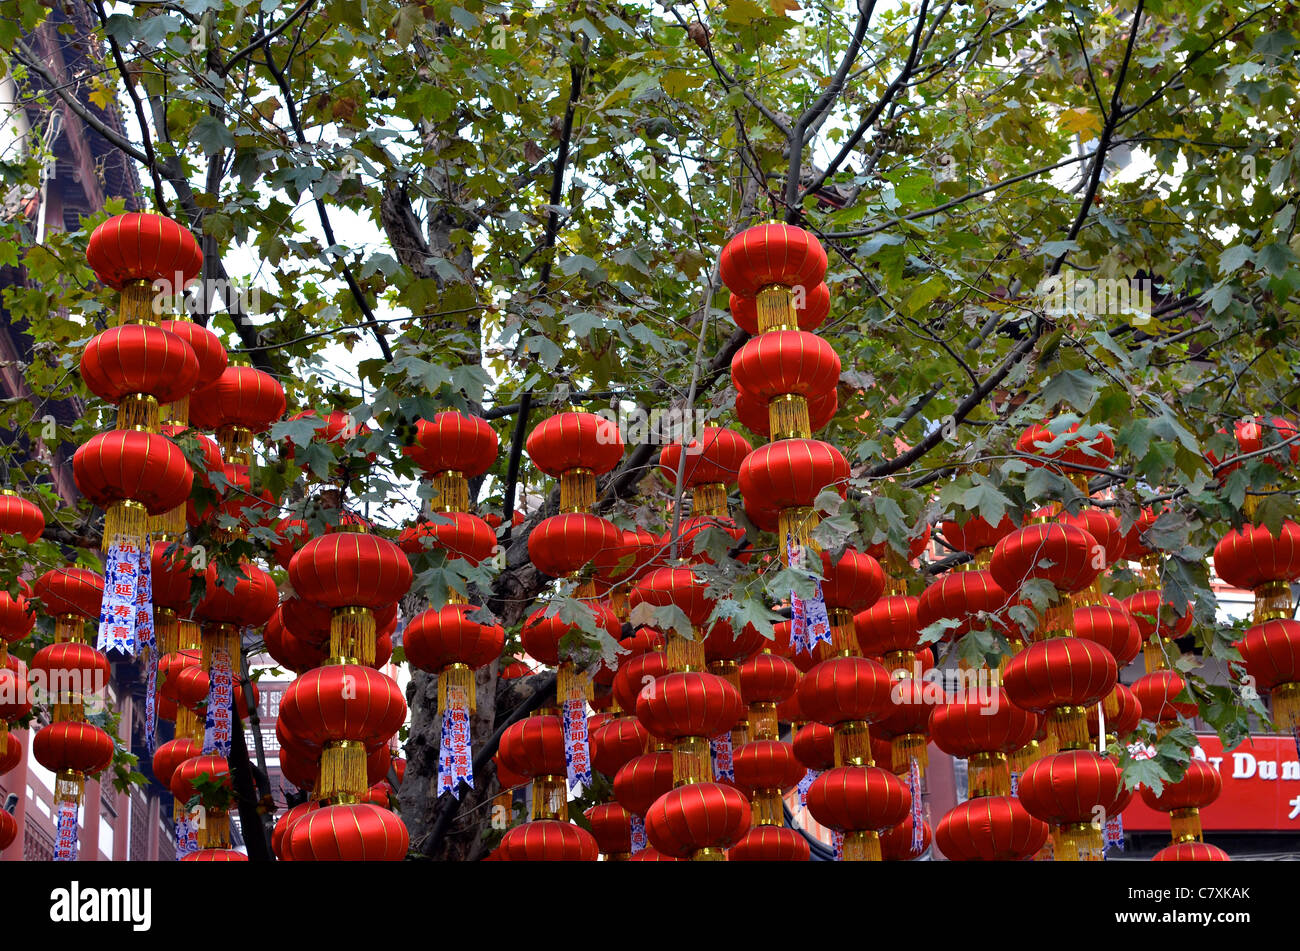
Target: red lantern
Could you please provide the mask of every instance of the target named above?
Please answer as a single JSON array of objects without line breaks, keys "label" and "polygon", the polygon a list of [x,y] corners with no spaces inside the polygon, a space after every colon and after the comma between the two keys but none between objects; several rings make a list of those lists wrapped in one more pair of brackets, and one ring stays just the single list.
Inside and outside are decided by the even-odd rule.
[{"label": "red lantern", "polygon": [[366,803],[334,805],[311,811],[297,820],[287,832],[288,849],[293,861],[335,861],[348,862],[401,861],[405,859],[409,845],[409,835],[403,821],[394,812]]},{"label": "red lantern", "polygon": [[[709,486],[727,486],[736,484],[741,463],[752,450],[752,445],[743,436],[731,429],[715,427],[704,427],[699,436],[686,444],[684,463],[682,442],[674,442],[664,448],[659,456],[659,471],[671,484],[676,485],[679,466],[682,470],[683,486],[693,489]],[[701,511],[701,506],[697,503],[691,508],[696,515],[721,514],[715,507],[710,511]]]},{"label": "red lantern", "polygon": [[180,338],[189,345],[195,355],[197,364],[197,375],[195,388],[206,386],[218,380],[229,364],[226,350],[219,337],[207,328],[186,319],[162,321],[161,329]]},{"label": "red lantern", "polygon": [[890,595],[876,601],[873,606],[855,616],[854,623],[858,646],[863,655],[884,658],[889,670],[901,668],[913,673],[920,629],[918,598],[905,595]]},{"label": "red lantern", "polygon": [[739,477],[740,490],[746,498],[763,499],[765,505],[780,509],[812,507],[818,494],[830,486],[840,487],[849,477],[848,463],[838,449],[828,443],[809,439],[784,439],[758,448],[744,460]]},{"label": "red lantern", "polygon": [[773,286],[814,288],[823,282],[827,263],[826,253],[812,234],[800,228],[778,223],[769,223],[749,228],[732,238],[721,254],[720,265],[721,280],[735,293],[747,297],[758,297],[762,291]]},{"label": "red lantern", "polygon": [[427,549],[442,549],[452,558],[460,558],[476,566],[493,554],[496,547],[496,537],[483,519],[465,512],[436,513],[431,519],[420,522],[402,531],[398,540],[399,547],[407,554],[416,554]]},{"label": "red lantern", "polygon": [[669,752],[652,752],[631,759],[615,774],[613,787],[616,800],[631,813],[644,816],[655,802],[673,788],[673,754]]},{"label": "red lantern", "polygon": [[810,848],[808,842],[796,830],[781,826],[764,825],[752,827],[727,853],[727,861],[790,862],[805,862],[810,860]]},{"label": "red lantern", "polygon": [[[624,450],[624,445],[615,423],[592,413],[564,412],[546,419],[528,435],[526,449],[530,458],[537,467],[548,475],[558,478],[567,472],[581,469],[598,476],[614,468],[621,460]],[[561,510],[567,510],[562,501]]]},{"label": "red lantern", "polygon": [[142,282],[150,286],[156,281],[168,281],[176,294],[198,275],[202,264],[202,255],[193,234],[176,222],[159,215],[143,213],[129,213],[111,217],[94,230],[87,245],[86,258],[101,283],[122,291],[129,283]]},{"label": "red lantern", "polygon": [[610,859],[625,859],[631,854],[630,813],[616,803],[604,803],[590,807],[585,814],[591,827],[592,834],[597,843],[600,852]]},{"label": "red lantern", "polygon": [[956,641],[972,630],[992,630],[1015,644],[1023,640],[1023,631],[1008,610],[1015,603],[988,570],[966,570],[945,573],[927,586],[916,603],[915,623],[919,631],[941,621],[957,622],[943,631],[942,641]]},{"label": "red lantern", "polygon": [[646,815],[645,826],[648,839],[657,851],[679,858],[725,858],[723,851],[738,842],[748,829],[750,820],[750,806],[744,795],[732,786],[708,782],[698,782],[674,788],[655,801]]},{"label": "red lantern", "polygon": [[1142,711],[1142,719],[1154,722],[1161,727],[1176,726],[1179,715],[1190,720],[1197,715],[1198,707],[1194,699],[1180,700],[1180,696],[1191,696],[1187,683],[1179,674],[1169,670],[1160,670],[1145,675],[1134,682],[1131,689],[1138,701]]},{"label": "red lantern", "polygon": [[1139,624],[1129,612],[1117,599],[1107,596],[1102,604],[1082,606],[1073,612],[1073,630],[1076,637],[1092,641],[1102,646],[1112,655],[1118,668],[1122,669],[1136,657],[1142,644]]},{"label": "red lantern", "polygon": [[[637,716],[653,736],[668,740],[688,738],[711,738],[731,729],[743,713],[743,704],[738,690],[723,678],[705,672],[676,672],[657,678],[653,689],[638,696],[636,704]],[[709,755],[706,741],[704,755]]]},{"label": "red lantern", "polygon": [[777,331],[763,334],[747,342],[736,354],[731,363],[732,382],[735,387],[765,406],[778,397],[799,396],[809,401],[821,398],[836,386],[841,372],[840,358],[834,349],[820,337],[803,331]]},{"label": "red lantern", "polygon": [[497,849],[497,860],[530,862],[543,861],[582,861],[593,862],[598,859],[599,849],[597,842],[588,832],[573,824],[556,820],[535,820],[511,829],[504,835]]},{"label": "red lantern", "polygon": [[856,721],[875,721],[885,716],[890,708],[891,679],[881,664],[862,657],[838,657],[820,663],[807,673],[798,686],[800,709],[811,719],[827,725]]},{"label": "red lantern", "polygon": [[1255,608],[1254,621],[1258,623],[1278,617],[1291,617],[1289,582],[1300,577],[1300,524],[1289,521],[1282,523],[1279,535],[1275,537],[1262,525],[1245,525],[1239,530],[1228,533],[1214,548],[1214,570],[1227,585],[1249,589],[1255,591]]},{"label": "red lantern", "polygon": [[484,610],[468,605],[447,605],[439,610],[426,610],[407,623],[403,636],[403,643],[408,661],[414,668],[438,674],[438,713],[445,711],[448,698],[459,692],[472,712],[476,709],[476,687],[474,671],[499,658],[504,646],[505,632],[499,625],[473,620],[471,616]]},{"label": "red lantern", "polygon": [[1007,795],[1010,791],[1010,767],[1006,756],[1030,743],[1038,729],[1039,717],[1013,703],[1005,690],[1000,689],[985,698],[967,696],[935,708],[930,719],[930,734],[935,745],[951,756],[968,759],[968,785],[970,798]]},{"label": "red lantern", "polygon": [[0,537],[16,534],[21,536],[30,544],[36,542],[42,535],[45,525],[43,514],[39,506],[7,489],[0,489]]},{"label": "red lantern", "polygon": [[944,856],[953,861],[1021,861],[1031,858],[1044,846],[1049,830],[1046,824],[1030,815],[1015,796],[987,796],[966,801],[948,812],[935,831],[935,839]]},{"label": "red lantern", "polygon": [[196,353],[183,338],[155,326],[130,324],[108,329],[91,339],[81,356],[80,369],[83,380],[91,391],[108,402],[119,404],[136,395],[152,397],[160,405],[187,397],[197,384],[199,369]]},{"label": "red lantern", "polygon": [[39,729],[32,743],[32,753],[38,763],[56,774],[55,800],[80,799],[85,776],[94,776],[111,764],[114,748],[113,739],[100,728],[85,722],[56,722]]},{"label": "red lantern", "polygon": [[10,734],[7,738],[7,745],[0,747],[0,775],[3,775],[13,769],[22,762],[25,751],[21,742],[16,735]]},{"label": "red lantern", "polygon": [[[1263,461],[1279,470],[1300,462],[1300,444],[1294,441],[1298,431],[1293,423],[1281,417],[1276,416],[1271,418],[1253,417],[1237,420],[1234,425],[1234,435],[1241,455],[1251,455],[1262,452],[1269,446],[1275,447],[1263,457]],[[1226,480],[1227,476],[1240,467],[1242,463],[1236,461],[1237,455],[1228,456],[1221,462],[1214,452],[1206,451],[1206,457],[1218,471],[1217,475],[1220,480]],[[1221,428],[1217,433],[1226,434]],[[1280,445],[1290,441],[1289,446]]]},{"label": "red lantern", "polygon": [[945,540],[954,550],[966,552],[975,555],[993,547],[1003,538],[1015,531],[1018,526],[1005,514],[996,525],[991,525],[980,516],[974,515],[964,522],[948,520],[940,523],[940,530]]},{"label": "red lantern", "polygon": [[838,560],[833,560],[825,551],[820,554],[823,579],[821,583],[823,598],[828,607],[854,612],[863,611],[875,603],[883,592],[885,585],[884,572],[875,558],[847,547]]},{"label": "red lantern", "polygon": [[1199,810],[1208,806],[1218,799],[1222,789],[1222,781],[1218,771],[1203,760],[1192,757],[1182,778],[1176,782],[1166,783],[1158,795],[1151,787],[1143,786],[1140,791],[1144,803],[1151,809],[1170,813],[1173,843],[1202,840],[1202,831]]},{"label": "red lantern", "polygon": [[592,730],[590,734],[590,741],[593,765],[604,775],[611,778],[615,777],[624,765],[645,752],[649,736],[645,728],[635,716],[622,716],[610,720]]},{"label": "red lantern", "polygon": [[594,560],[603,553],[615,550],[622,546],[622,531],[606,519],[585,513],[574,512],[552,516],[540,522],[529,535],[527,543],[530,560],[539,571],[552,577],[564,577],[577,571]]},{"label": "red lantern", "polygon": [[1026,429],[1017,440],[1017,451],[1031,455],[1031,464],[1040,466],[1047,464],[1040,459],[1055,464],[1068,473],[1081,473],[1086,477],[1090,470],[1105,469],[1114,461],[1114,445],[1109,436],[1101,432],[1088,436],[1079,435],[1080,424],[1076,423],[1056,433],[1047,425],[1033,425]]},{"label": "red lantern", "polygon": [[877,767],[839,766],[822,773],[810,786],[807,796],[807,808],[817,822],[825,826],[846,832],[842,854],[845,860],[881,860],[879,833],[905,820],[911,808],[911,794],[906,785],[890,772]]},{"label": "red lantern", "polygon": [[165,787],[170,789],[171,780],[177,768],[186,761],[203,754],[201,747],[195,740],[187,738],[176,738],[158,747],[152,758],[152,767],[155,779]]},{"label": "red lantern", "polygon": [[1012,659],[1003,676],[1006,692],[1014,704],[1024,709],[1047,715],[1049,733],[1055,738],[1059,749],[1081,749],[1089,745],[1085,708],[1100,702],[1115,686],[1117,679],[1116,661],[1105,648],[1093,641],[1077,637],[1061,637],[1035,643]]},{"label": "red lantern", "polygon": [[1221,849],[1216,846],[1200,842],[1183,842],[1170,845],[1159,851],[1153,856],[1152,861],[1194,861],[1198,862],[1217,861],[1230,861],[1230,856]]},{"label": "red lantern", "polygon": [[41,600],[46,612],[56,618],[55,641],[82,640],[85,619],[98,619],[103,595],[103,578],[99,575],[83,568],[52,568],[34,582],[33,589],[35,596]]},{"label": "red lantern", "polygon": [[1254,679],[1257,688],[1271,693],[1271,707],[1274,720],[1278,725],[1294,732],[1300,725],[1300,621],[1289,619],[1273,619],[1251,627],[1236,645],[1243,658],[1247,674]]},{"label": "red lantern", "polygon": [[1079,527],[1058,522],[1030,524],[1003,538],[994,548],[990,569],[995,581],[1007,592],[1017,592],[1024,581],[1038,579],[1049,581],[1061,592],[1078,592],[1090,586],[1102,569],[1103,562],[1097,555],[1105,552],[1094,538]]},{"label": "red lantern", "polygon": [[142,544],[148,527],[145,515],[160,515],[182,504],[191,493],[193,474],[183,452],[168,438],[160,434],[130,430],[115,430],[95,435],[73,453],[73,473],[78,489],[96,506],[106,510],[105,538],[132,540]]},{"label": "red lantern", "polygon": [[1103,850],[1103,829],[1094,824],[1098,818],[1105,820],[1120,814],[1131,799],[1131,794],[1124,786],[1122,773],[1117,763],[1090,750],[1076,750],[1054,754],[1030,765],[1019,780],[1018,795],[1027,812],[1052,826],[1056,860],[1100,860]]},{"label": "red lantern", "polygon": [[466,479],[475,478],[487,471],[497,459],[499,443],[496,433],[486,421],[454,411],[438,413],[432,421],[418,420],[414,445],[404,447],[403,453],[412,458],[427,476],[434,477],[446,472],[456,472]]}]

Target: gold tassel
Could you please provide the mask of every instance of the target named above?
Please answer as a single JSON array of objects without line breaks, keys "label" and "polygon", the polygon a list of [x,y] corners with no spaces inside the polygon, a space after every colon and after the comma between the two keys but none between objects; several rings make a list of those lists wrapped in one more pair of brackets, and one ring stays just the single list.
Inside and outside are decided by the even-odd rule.
[{"label": "gold tassel", "polygon": [[1254,590],[1255,600],[1254,614],[1252,620],[1255,625],[1273,619],[1289,619],[1292,615],[1289,581],[1284,580],[1270,581]]},{"label": "gold tassel", "polygon": [[83,800],[85,781],[84,773],[74,770],[63,770],[56,774],[54,797],[55,802],[71,801],[81,804]]},{"label": "gold tassel", "polygon": [[734,660],[723,659],[707,663],[707,671],[726,680],[739,691],[740,687],[740,664]]},{"label": "gold tassel", "polygon": [[102,544],[102,550],[107,553],[114,544],[132,545],[139,551],[145,551],[149,526],[149,515],[144,505],[137,501],[126,499],[111,503],[106,510]]},{"label": "gold tassel", "polygon": [[162,424],[189,428],[190,395],[186,395],[173,402],[165,404],[160,407],[160,420]]},{"label": "gold tassel", "polygon": [[779,546],[782,561],[790,567],[788,540],[792,539],[795,544],[804,550],[805,566],[810,555],[819,551],[812,541],[812,534],[820,520],[814,509],[810,507],[794,507],[780,510],[778,517]]},{"label": "gold tassel", "polygon": [[709,739],[702,737],[682,737],[673,742],[673,765],[674,787],[713,781],[711,746]]},{"label": "gold tassel", "polygon": [[228,812],[208,809],[203,812],[203,820],[196,831],[196,840],[201,849],[225,849],[230,847],[230,829]]},{"label": "gold tassel", "polygon": [[779,739],[779,731],[777,711],[778,707],[777,703],[769,701],[761,701],[750,705],[748,719],[750,737],[752,741]]},{"label": "gold tassel", "polygon": [[1034,635],[1035,641],[1041,641],[1059,637],[1071,636],[1073,619],[1073,608],[1068,599],[1064,602],[1050,606],[1042,615],[1040,624]]},{"label": "gold tassel", "polygon": [[1009,759],[1010,770],[1018,775],[1023,773],[1031,765],[1041,757],[1040,746],[1037,740],[1031,740],[1029,743],[1010,754]]},{"label": "gold tassel", "polygon": [[8,748],[9,726],[8,721],[0,720],[0,755],[8,753]]},{"label": "gold tassel", "polygon": [[160,657],[180,650],[180,623],[174,610],[160,606],[155,606],[155,631]]},{"label": "gold tassel", "polygon": [[856,636],[852,612],[842,608],[830,608],[828,612],[831,629],[831,640],[829,644],[822,642],[817,645],[817,658],[822,661],[838,657],[848,657],[854,655],[857,649]]},{"label": "gold tassel", "polygon": [[222,451],[223,459],[230,464],[251,465],[252,459],[253,432],[249,429],[233,425],[227,425],[219,428],[216,433],[217,440]]},{"label": "gold tassel", "polygon": [[205,723],[195,712],[182,705],[178,705],[176,721],[176,738],[186,738],[201,744],[205,730]]},{"label": "gold tassel", "polygon": [[0,639],[0,669],[7,668],[9,654],[8,649],[8,642],[1,638]]},{"label": "gold tassel", "polygon": [[852,830],[845,833],[841,855],[843,861],[848,862],[852,861],[856,862],[865,861],[878,862],[882,861],[879,833],[869,830]]},{"label": "gold tassel", "polygon": [[760,789],[754,791],[751,801],[751,827],[764,826],[783,826],[784,822],[781,791],[777,789]]},{"label": "gold tassel", "polygon": [[566,781],[564,776],[544,775],[533,778],[532,784],[532,801],[531,820],[553,819],[566,822],[568,818]]},{"label": "gold tassel", "polygon": [[152,282],[145,280],[134,280],[125,284],[120,292],[119,305],[115,326],[136,325],[158,326],[160,322],[160,315],[154,312],[153,301],[154,295]]},{"label": "gold tassel", "polygon": [[892,772],[901,775],[909,772],[911,760],[917,761],[920,778],[925,778],[928,765],[928,738],[925,734],[911,733],[897,736],[891,740]]},{"label": "gold tassel", "polygon": [[1300,682],[1290,682],[1275,685],[1271,693],[1271,707],[1274,724],[1288,732],[1293,732],[1300,728]]},{"label": "gold tassel", "polygon": [[630,615],[630,603],[626,587],[620,586],[610,589],[607,604],[619,620],[626,623]]},{"label": "gold tassel", "polygon": [[1103,856],[1103,830],[1090,823],[1074,823],[1053,827],[1054,861],[1101,861]]},{"label": "gold tassel", "polygon": [[438,697],[437,704],[437,714],[441,715],[445,712],[448,699],[457,694],[461,696],[467,704],[471,715],[476,712],[476,683],[474,671],[466,664],[456,663],[445,668],[439,672],[437,686]]},{"label": "gold tassel", "polygon": [[798,330],[798,321],[791,286],[775,284],[766,286],[759,291],[755,299],[757,323],[759,333],[784,330]]},{"label": "gold tassel", "polygon": [[364,742],[351,740],[330,740],[324,746],[321,758],[319,790],[322,798],[331,799],[341,793],[362,796],[368,788],[367,779],[367,756]]},{"label": "gold tassel", "polygon": [[772,398],[768,404],[768,413],[770,434],[773,441],[794,438],[811,438],[812,433],[808,402],[804,396],[795,394],[784,394]]},{"label": "gold tassel", "polygon": [[1049,735],[1054,738],[1057,750],[1077,750],[1090,748],[1091,744],[1087,723],[1086,708],[1079,706],[1063,706],[1050,709],[1047,715],[1047,728]]},{"label": "gold tassel", "polygon": [[441,513],[469,511],[469,498],[468,481],[460,471],[449,470],[438,474],[431,480],[436,493],[429,505],[432,511]]},{"label": "gold tassel", "polygon": [[833,726],[835,767],[848,765],[865,766],[875,765],[871,749],[869,725],[866,721],[844,721]]},{"label": "gold tassel", "polygon": [[1119,696],[1117,690],[1113,689],[1102,700],[1104,714],[1108,722],[1112,721],[1119,713]]},{"label": "gold tassel", "polygon": [[1170,812],[1172,840],[1174,844],[1193,841],[1203,841],[1202,827],[1198,809],[1194,807],[1182,809],[1176,809]]},{"label": "gold tassel", "polygon": [[1143,646],[1144,659],[1148,673],[1171,668],[1166,654],[1166,650],[1172,647],[1172,641],[1153,634]]},{"label": "gold tassel", "polygon": [[668,633],[666,653],[669,669],[674,672],[696,672],[705,671],[706,665],[703,637],[688,638],[674,630]]},{"label": "gold tassel", "polygon": [[915,652],[910,650],[901,650],[885,653],[883,660],[883,664],[892,679],[916,679],[916,674],[917,657]]},{"label": "gold tassel", "polygon": [[169,544],[180,540],[187,529],[185,504],[181,504],[158,516],[151,516],[149,520],[149,532],[155,542],[161,541]]},{"label": "gold tassel", "polygon": [[1010,795],[1010,768],[1007,756],[1001,752],[979,752],[968,758],[968,798],[972,799],[985,797]]},{"label": "gold tassel", "polygon": [[195,650],[200,648],[202,643],[202,637],[200,625],[194,619],[179,618],[179,645],[178,650]]},{"label": "gold tassel", "polygon": [[726,487],[723,483],[706,483],[692,487],[692,516],[724,517],[728,516],[728,497]]},{"label": "gold tassel", "polygon": [[570,700],[579,699],[590,702],[594,697],[594,689],[592,676],[589,672],[578,670],[571,661],[564,661],[557,670],[556,695],[557,701],[562,705]]},{"label": "gold tassel", "polygon": [[691,861],[727,861],[725,850],[717,848],[706,848],[693,853],[691,857]]},{"label": "gold tassel", "polygon": [[590,469],[576,468],[562,473],[560,477],[560,513],[573,513],[588,512],[594,507],[597,496],[596,476]]},{"label": "gold tassel", "polygon": [[1101,605],[1106,603],[1101,584],[1101,577],[1100,573],[1089,586],[1079,591],[1068,594],[1067,599],[1071,612],[1087,607]]},{"label": "gold tassel", "polygon": [[730,737],[733,750],[738,749],[750,741],[749,730],[749,725],[747,719],[740,719],[730,732]]},{"label": "gold tassel", "polygon": [[374,613],[368,608],[357,606],[347,606],[331,611],[329,661],[334,664],[358,664],[373,665],[376,658],[376,645],[377,637]]},{"label": "gold tassel", "polygon": [[232,624],[207,624],[201,630],[202,660],[202,670],[206,672],[211,670],[214,653],[224,649],[230,660],[232,671],[237,676],[241,668],[242,641],[239,628]]},{"label": "gold tassel", "polygon": [[135,431],[155,434],[161,432],[160,408],[156,398],[147,394],[129,394],[118,404],[115,428],[120,431]]}]

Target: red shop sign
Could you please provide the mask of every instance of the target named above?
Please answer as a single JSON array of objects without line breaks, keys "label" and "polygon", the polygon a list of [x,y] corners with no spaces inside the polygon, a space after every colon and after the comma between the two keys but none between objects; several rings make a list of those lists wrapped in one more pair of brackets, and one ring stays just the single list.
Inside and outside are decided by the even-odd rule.
[{"label": "red shop sign", "polygon": [[[1194,750],[1195,757],[1205,759],[1219,771],[1222,781],[1222,794],[1213,804],[1199,811],[1204,830],[1300,831],[1300,761],[1295,740],[1290,736],[1255,736],[1224,755],[1221,741],[1215,735],[1198,735],[1199,746]],[[1169,830],[1169,815],[1148,808],[1139,795],[1135,795],[1122,817],[1125,831]]]}]

